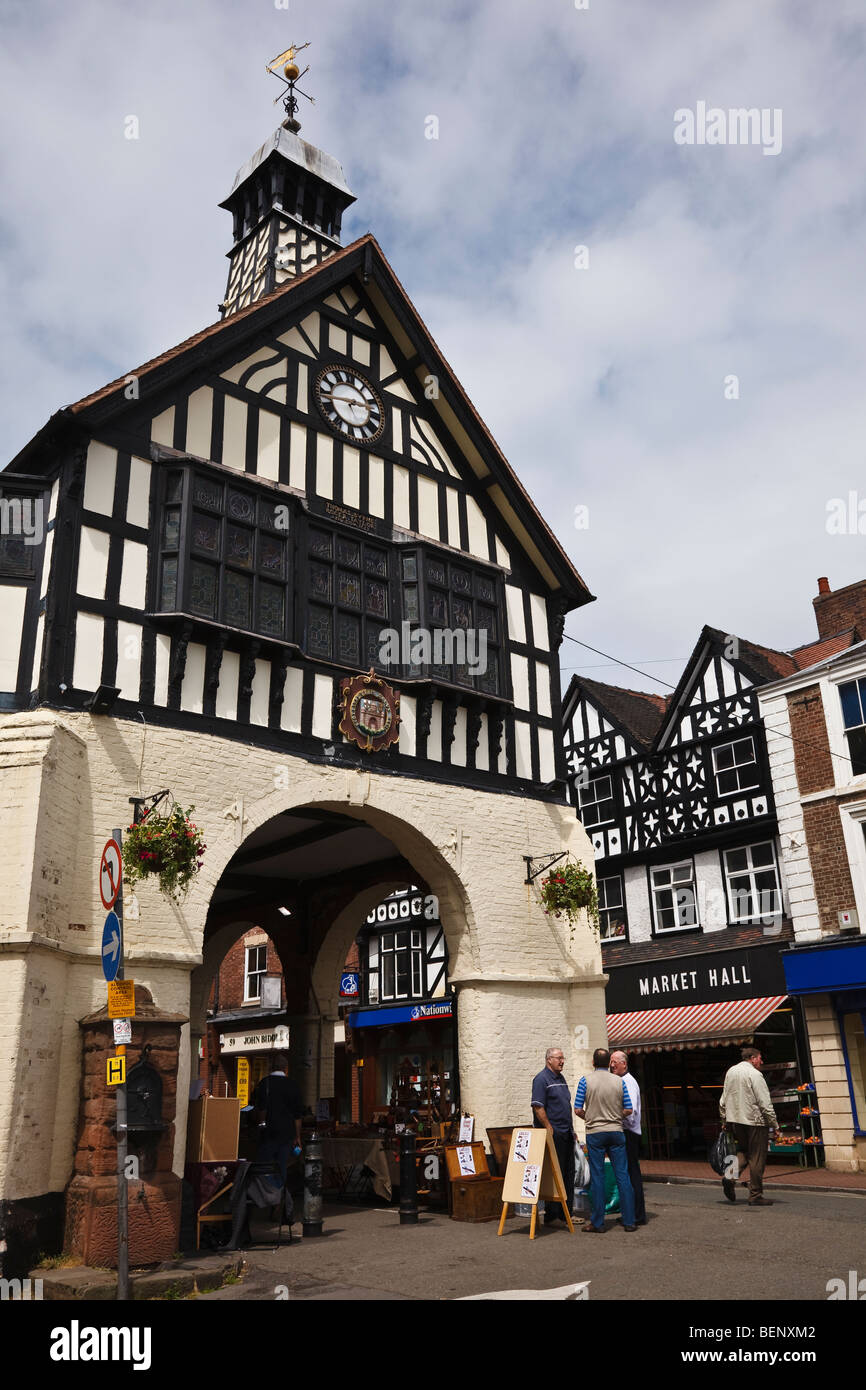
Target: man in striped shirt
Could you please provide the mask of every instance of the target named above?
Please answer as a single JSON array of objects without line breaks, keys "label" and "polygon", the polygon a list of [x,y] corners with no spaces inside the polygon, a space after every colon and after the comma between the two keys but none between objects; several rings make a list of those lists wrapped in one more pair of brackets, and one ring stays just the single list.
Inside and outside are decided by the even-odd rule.
[{"label": "man in striped shirt", "polygon": [[574,1112],[585,1120],[587,1149],[591,1178],[591,1219],[581,1227],[584,1232],[604,1233],[605,1199],[604,1168],[605,1156],[609,1155],[618,1185],[624,1230],[628,1232],[636,1231],[634,1194],[628,1174],[623,1118],[632,1114],[632,1103],[624,1081],[610,1072],[610,1052],[599,1047],[593,1054],[593,1072],[587,1077],[581,1077],[575,1096]]}]

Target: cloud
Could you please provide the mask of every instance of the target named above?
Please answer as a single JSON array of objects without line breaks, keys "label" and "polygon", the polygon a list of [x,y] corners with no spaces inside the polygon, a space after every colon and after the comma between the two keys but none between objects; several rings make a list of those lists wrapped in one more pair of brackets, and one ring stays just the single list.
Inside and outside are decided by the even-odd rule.
[{"label": "cloud", "polygon": [[[426,7],[383,0],[293,0],[289,13],[264,3],[118,6],[82,0],[73,8],[8,5],[1,70],[9,139],[0,234],[5,311],[0,326],[6,392],[5,451],[11,457],[54,410],[214,321],[224,289],[231,220],[218,206],[239,167],[278,124],[277,86],[264,64],[293,39],[312,38],[303,135],[339,158],[358,200],[344,223],[344,239],[372,230],[485,420],[599,600],[569,618],[568,633],[637,663],[687,655],[704,621],[772,645],[807,641],[813,630],[809,605],[819,573],[837,587],[864,575],[862,538],[826,534],[826,500],[866,486],[862,454],[865,293],[861,268],[866,199],[863,86],[866,25],[859,0],[836,0],[828,9],[786,0],[597,4],[581,12],[568,0],[531,6],[512,0],[453,0]],[[783,152],[769,159],[756,147],[675,146],[673,111],[696,103],[782,109]],[[592,665],[596,677],[635,686],[639,679],[565,643],[563,665]],[[589,530],[573,528],[574,506],[589,506]],[[589,268],[575,269],[574,246],[589,247]],[[725,399],[724,380],[739,377],[739,400]],[[139,140],[124,138],[127,116],[138,116]],[[428,116],[439,118],[439,140],[424,138]],[[649,665],[675,684],[677,665]]]}]

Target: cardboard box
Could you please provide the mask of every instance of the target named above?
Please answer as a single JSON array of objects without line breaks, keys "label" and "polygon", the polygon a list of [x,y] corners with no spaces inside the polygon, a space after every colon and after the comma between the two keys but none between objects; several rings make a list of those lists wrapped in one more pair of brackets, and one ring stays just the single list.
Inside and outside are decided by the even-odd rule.
[{"label": "cardboard box", "polygon": [[238,1156],[239,1117],[241,1106],[241,1099],[207,1097],[189,1103],[186,1162],[234,1161]]}]

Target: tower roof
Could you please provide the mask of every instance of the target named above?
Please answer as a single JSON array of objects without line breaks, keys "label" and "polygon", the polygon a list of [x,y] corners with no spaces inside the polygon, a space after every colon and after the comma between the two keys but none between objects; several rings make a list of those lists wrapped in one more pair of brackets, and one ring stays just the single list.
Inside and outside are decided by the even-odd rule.
[{"label": "tower roof", "polygon": [[271,154],[276,153],[301,170],[328,184],[344,197],[344,207],[355,201],[355,197],[346,183],[341,164],[332,156],[306,141],[290,130],[281,125],[274,133],[237,172],[229,196],[218,205],[229,209],[234,194],[268,158]]}]

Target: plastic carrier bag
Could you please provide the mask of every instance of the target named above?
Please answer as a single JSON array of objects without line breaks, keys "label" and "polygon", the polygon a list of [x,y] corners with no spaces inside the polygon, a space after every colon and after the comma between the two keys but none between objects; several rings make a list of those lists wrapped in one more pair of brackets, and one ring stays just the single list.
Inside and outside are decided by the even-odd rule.
[{"label": "plastic carrier bag", "polygon": [[723,1127],[718,1136],[711,1143],[708,1148],[708,1161],[712,1169],[720,1176],[725,1176],[727,1172],[727,1161],[731,1155],[736,1154],[737,1146],[735,1138]]}]

